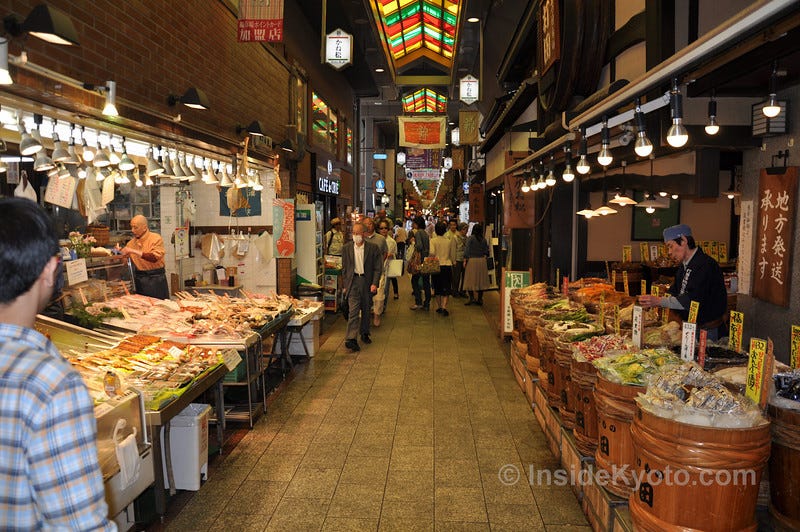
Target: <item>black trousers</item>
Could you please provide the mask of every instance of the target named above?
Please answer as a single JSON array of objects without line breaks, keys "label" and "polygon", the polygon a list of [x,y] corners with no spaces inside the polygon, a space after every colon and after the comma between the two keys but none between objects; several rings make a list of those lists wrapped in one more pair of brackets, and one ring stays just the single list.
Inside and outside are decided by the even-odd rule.
[{"label": "black trousers", "polygon": [[134,276],[136,291],[139,294],[160,299],[169,299],[170,295],[164,268],[160,268],[155,270],[135,271]]}]

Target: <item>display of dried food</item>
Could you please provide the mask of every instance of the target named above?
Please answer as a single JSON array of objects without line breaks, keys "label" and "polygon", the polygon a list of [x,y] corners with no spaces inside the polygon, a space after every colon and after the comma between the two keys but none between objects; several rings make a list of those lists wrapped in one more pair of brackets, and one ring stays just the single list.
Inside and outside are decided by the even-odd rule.
[{"label": "display of dried food", "polygon": [[646,386],[648,377],[664,367],[679,364],[680,360],[671,351],[661,348],[647,349],[637,352],[605,357],[594,360],[593,364],[605,378],[613,382],[629,385]]},{"label": "display of dried food", "polygon": [[767,422],[761,412],[759,407],[747,398],[728,389],[718,377],[711,373],[705,371],[693,362],[686,362],[677,366],[666,368],[651,377],[648,382],[647,392],[638,397],[637,401],[641,408],[658,416],[693,425],[726,428],[746,428],[756,426]]},{"label": "display of dried food", "polygon": [[680,323],[671,321],[666,324],[656,327],[645,327],[643,331],[642,340],[643,345],[656,347],[661,346],[680,346],[682,338],[682,328]]},{"label": "display of dried food", "polygon": [[781,398],[793,401],[800,403],[800,369],[789,372],[785,372],[779,373],[774,376],[775,390],[777,396]]},{"label": "display of dried food", "polygon": [[727,347],[727,345],[720,345],[710,344],[706,346],[706,351],[704,369],[708,371],[713,371],[720,368],[738,366],[743,366],[747,364],[749,357],[748,353],[736,351]]},{"label": "display of dried food", "polygon": [[631,340],[622,335],[608,334],[609,335],[595,336],[572,344],[573,356],[577,361],[592,361],[596,359],[617,354],[621,354],[634,351],[635,349]]}]

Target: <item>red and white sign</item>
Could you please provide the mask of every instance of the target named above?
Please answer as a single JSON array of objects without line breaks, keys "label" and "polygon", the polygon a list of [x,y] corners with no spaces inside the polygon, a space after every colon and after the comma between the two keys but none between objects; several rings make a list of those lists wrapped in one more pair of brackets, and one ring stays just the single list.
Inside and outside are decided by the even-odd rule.
[{"label": "red and white sign", "polygon": [[283,22],[284,0],[239,0],[239,12],[237,28],[237,42],[283,42]]},{"label": "red and white sign", "polygon": [[399,142],[400,146],[432,149],[433,148],[444,148],[446,144],[446,117],[442,116],[430,117],[408,117],[398,116],[399,132]]},{"label": "red and white sign", "polygon": [[414,169],[406,171],[406,178],[414,180],[436,180],[440,179],[442,175],[440,169]]}]

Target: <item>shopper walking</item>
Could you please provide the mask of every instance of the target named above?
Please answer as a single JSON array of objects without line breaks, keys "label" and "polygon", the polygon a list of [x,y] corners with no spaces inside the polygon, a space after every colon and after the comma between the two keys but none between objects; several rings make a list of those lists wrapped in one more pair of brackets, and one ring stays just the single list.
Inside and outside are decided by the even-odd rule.
[{"label": "shopper walking", "polygon": [[435,257],[439,260],[440,268],[439,273],[431,276],[432,280],[432,284],[435,295],[437,307],[436,312],[446,316],[450,315],[447,306],[452,284],[452,265],[455,258],[456,250],[456,244],[455,239],[444,237],[448,225],[441,221],[435,225],[435,235],[430,242],[430,256]]},{"label": "shopper walking", "polygon": [[50,340],[34,329],[36,314],[44,308],[58,287],[62,267],[57,258],[59,250],[58,240],[48,216],[34,201],[18,198],[0,199],[0,370],[1,424],[0,454],[3,458],[0,476],[0,526],[5,530],[117,530],[116,526],[106,518],[108,512],[101,469],[98,462],[97,433],[93,402],[80,375],[62,356]]},{"label": "shopper walking", "polygon": [[341,256],[344,243],[344,234],[342,230],[342,220],[337,217],[332,219],[330,223],[331,227],[329,231],[325,235],[324,239],[325,243],[326,254],[331,255]]},{"label": "shopper walking", "polygon": [[476,304],[483,305],[483,292],[489,288],[489,278],[486,258],[489,254],[488,245],[483,233],[483,227],[480,223],[473,226],[471,237],[467,238],[464,254],[464,289],[469,295],[469,301],[464,304],[469,305]]},{"label": "shopper walking", "polygon": [[405,255],[406,244],[408,235],[406,230],[403,226],[400,220],[395,222],[394,234],[394,238],[397,244],[397,258],[403,258]]},{"label": "shopper walking", "polygon": [[[412,289],[415,301],[414,305],[410,307],[412,311],[420,309],[428,311],[430,307],[431,293],[430,275],[424,275],[420,273],[414,273],[411,278]],[[412,223],[412,233],[414,240],[415,251],[419,251],[421,261],[428,256],[430,248],[430,241],[427,233],[425,229],[426,225],[425,220],[422,216],[416,216]],[[424,301],[422,298],[424,293]]]},{"label": "shopper walking", "polygon": [[391,234],[391,223],[388,219],[380,223],[378,233],[385,237],[388,249],[388,252],[384,270],[386,277],[385,289],[386,291],[386,301],[388,301],[389,291],[389,286],[391,285],[395,299],[399,299],[398,288],[398,282],[397,277],[388,277],[388,266],[391,261],[399,257],[399,251],[397,243]]},{"label": "shopper walking", "polygon": [[453,237],[456,247],[456,255],[453,263],[452,274],[453,279],[451,293],[453,297],[466,297],[462,286],[464,266],[464,252],[467,238],[466,235],[468,227],[467,223],[462,222],[457,225],[457,231]]},{"label": "shopper walking", "polygon": [[381,253],[377,246],[364,240],[364,227],[360,222],[353,225],[353,240],[343,245],[343,294],[347,299],[349,310],[345,346],[354,351],[360,350],[357,338],[359,332],[363,343],[371,344],[370,331],[370,311],[372,296],[377,293],[382,269]]}]

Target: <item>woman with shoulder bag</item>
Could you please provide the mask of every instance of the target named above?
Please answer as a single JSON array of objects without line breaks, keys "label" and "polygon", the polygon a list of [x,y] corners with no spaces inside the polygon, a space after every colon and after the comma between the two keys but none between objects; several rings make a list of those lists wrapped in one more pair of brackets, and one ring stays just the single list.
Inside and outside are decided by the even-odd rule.
[{"label": "woman with shoulder bag", "polygon": [[[410,307],[413,310],[429,310],[431,295],[430,275],[425,275],[418,271],[414,272],[410,270],[412,274],[411,283],[415,301],[414,305]],[[425,230],[425,220],[421,215],[414,218],[412,225],[412,233],[414,240],[415,253],[419,252],[419,260],[421,264],[428,255],[430,248],[430,241],[428,235]],[[424,293],[424,302],[422,297]],[[421,282],[422,288],[419,287]]]},{"label": "woman with shoulder bag", "polygon": [[465,305],[482,305],[483,301],[483,292],[489,288],[489,277],[486,257],[489,257],[489,251],[488,244],[484,236],[484,230],[482,224],[476,224],[473,227],[471,236],[467,239],[464,252],[464,277],[463,286],[464,290],[468,292],[469,300]]},{"label": "woman with shoulder bag", "polygon": [[447,226],[445,222],[440,221],[435,224],[435,235],[430,242],[430,255],[438,259],[440,267],[439,272],[431,276],[433,288],[436,300],[437,306],[436,312],[446,316],[450,315],[447,309],[448,300],[451,293],[452,281],[452,267],[456,251],[456,242],[444,236]]}]

